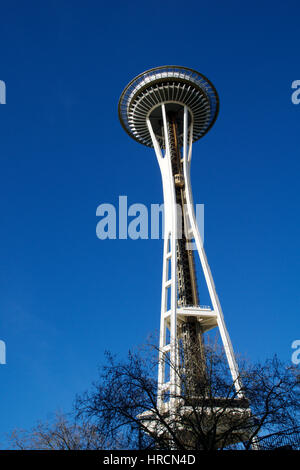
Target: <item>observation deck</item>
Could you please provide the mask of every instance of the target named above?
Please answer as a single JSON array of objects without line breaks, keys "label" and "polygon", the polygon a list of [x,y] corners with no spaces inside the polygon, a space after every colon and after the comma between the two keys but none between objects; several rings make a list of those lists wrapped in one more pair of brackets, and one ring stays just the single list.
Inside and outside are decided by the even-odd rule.
[{"label": "observation deck", "polygon": [[[151,69],[139,75],[130,82],[124,90],[119,101],[119,117],[124,130],[134,139],[147,147],[154,147],[147,125],[147,119],[150,118],[154,132],[160,143],[161,147],[165,147],[162,129],[161,103],[166,104],[166,111],[176,113],[178,123],[183,120],[183,106],[187,106],[189,111],[189,121],[193,120],[193,143],[205,135],[212,126],[217,118],[219,107],[219,99],[216,90],[211,82],[203,75],[192,69],[179,66],[164,66]],[[182,146],[182,131],[177,138]]]}]

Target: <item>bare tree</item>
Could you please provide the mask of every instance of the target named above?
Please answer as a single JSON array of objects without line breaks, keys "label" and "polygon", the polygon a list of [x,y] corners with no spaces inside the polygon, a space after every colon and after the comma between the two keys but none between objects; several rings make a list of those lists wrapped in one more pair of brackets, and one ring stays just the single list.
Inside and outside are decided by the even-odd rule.
[{"label": "bare tree", "polygon": [[12,449],[27,450],[97,450],[105,448],[109,444],[104,435],[99,432],[97,427],[89,423],[82,420],[77,421],[73,416],[57,412],[54,417],[50,422],[40,422],[30,430],[15,430],[7,436]]},{"label": "bare tree", "polygon": [[[232,448],[250,449],[259,446],[270,449],[288,441],[299,447],[298,419],[299,415],[299,374],[296,368],[284,365],[276,356],[262,364],[251,364],[240,360],[240,375],[237,380],[243,385],[239,394],[230,375],[224,352],[214,344],[201,345],[201,351],[189,349],[189,367],[192,361],[192,375],[187,373],[184,361],[186,351],[180,351],[183,355],[177,365],[169,363],[169,369],[174,368],[181,385],[180,390],[175,396],[165,395],[163,407],[157,405],[157,381],[158,351],[156,347],[147,346],[128,354],[127,360],[119,360],[107,352],[107,364],[99,371],[99,377],[90,390],[77,397],[74,413],[66,415],[58,412],[50,422],[40,422],[30,431],[16,430],[8,436],[13,449],[50,449],[54,450],[145,449],[210,450]],[[199,359],[199,352],[205,360],[205,367]],[[170,399],[175,403],[170,414]]]},{"label": "bare tree", "polygon": [[[264,435],[272,433],[283,434],[296,428],[298,424],[299,410],[299,381],[296,369],[282,364],[276,356],[262,364],[251,365],[245,362],[241,364],[238,380],[242,385],[242,395],[238,394],[235,385],[232,381],[224,355],[215,345],[206,345],[204,353],[206,365],[203,375],[203,364],[196,360],[197,351],[190,355],[189,360],[195,360],[193,367],[193,387],[190,386],[190,380],[183,365],[176,366],[170,363],[180,377],[181,389],[175,398],[176,407],[171,416],[168,410],[170,395],[165,398],[165,407],[157,407],[157,350],[154,346],[146,351],[130,352],[126,361],[119,361],[111,355],[107,353],[107,363],[102,370],[99,378],[90,391],[77,397],[76,404],[77,416],[87,419],[100,429],[105,429],[111,442],[120,442],[119,435],[126,436],[125,448],[197,450],[207,450],[240,447],[247,449],[258,447],[260,438]],[[199,368],[199,380],[197,384],[197,368]]]}]

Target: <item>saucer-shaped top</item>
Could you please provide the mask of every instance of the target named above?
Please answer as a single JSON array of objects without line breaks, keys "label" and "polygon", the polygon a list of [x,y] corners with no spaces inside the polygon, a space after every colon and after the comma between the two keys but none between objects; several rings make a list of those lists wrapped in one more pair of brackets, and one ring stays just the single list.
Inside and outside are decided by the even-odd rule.
[{"label": "saucer-shaped top", "polygon": [[[155,133],[164,147],[161,126],[161,103],[165,104],[168,111],[176,112],[179,121],[183,120],[183,105],[188,106],[189,116],[193,121],[193,142],[197,141],[207,133],[215,121],[218,114],[219,106],[218,94],[210,81],[197,71],[185,67],[175,66],[164,66],[151,69],[137,76],[125,88],[119,100],[119,117],[122,125],[127,133],[137,141],[149,147],[153,146],[146,120],[149,116]],[[182,129],[179,133],[179,143],[182,143]]]}]

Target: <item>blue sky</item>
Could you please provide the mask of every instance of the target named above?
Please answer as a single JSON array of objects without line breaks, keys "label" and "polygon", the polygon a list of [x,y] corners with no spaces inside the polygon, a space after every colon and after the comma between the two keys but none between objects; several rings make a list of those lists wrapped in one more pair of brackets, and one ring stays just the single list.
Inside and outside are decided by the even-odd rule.
[{"label": "blue sky", "polygon": [[143,342],[150,332],[159,329],[162,240],[99,240],[96,236],[96,207],[102,203],[118,204],[119,195],[127,195],[129,204],[139,202],[148,205],[162,202],[161,180],[154,152],[129,139],[119,124],[117,110],[119,95],[133,77],[151,67],[168,64],[184,65],[200,71],[213,82],[220,96],[220,114],[214,127],[193,149],[192,179],[195,202],[205,204],[205,245],[234,349],[252,360],[264,359],[276,353],[284,360],[290,361],[292,340],[299,339],[299,274],[300,270],[299,179],[300,164],[299,139],[300,107],[291,103],[292,81],[299,79],[299,2],[220,1],[183,3],[176,0],[161,2],[37,1],[12,1],[1,4],[0,57],[0,77],[7,85],[7,105],[0,105],[0,210],[1,216],[0,251],[0,337],[7,345],[7,365],[0,365],[0,435],[17,427],[29,428],[38,419],[44,419],[57,409],[70,409],[75,395],[88,388],[107,349],[124,356],[129,348]]}]

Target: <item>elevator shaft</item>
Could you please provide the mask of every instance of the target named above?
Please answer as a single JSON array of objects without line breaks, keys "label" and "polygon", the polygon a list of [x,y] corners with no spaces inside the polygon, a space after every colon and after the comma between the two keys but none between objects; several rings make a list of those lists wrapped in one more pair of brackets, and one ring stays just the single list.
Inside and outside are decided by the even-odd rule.
[{"label": "elevator shaft", "polygon": [[[195,306],[199,306],[199,301],[194,256],[193,250],[187,249],[188,238],[186,212],[185,214],[186,199],[184,183],[183,168],[180,150],[178,143],[178,125],[176,113],[167,113],[168,127],[168,133],[171,161],[175,190],[177,208],[181,208],[178,212],[178,231],[179,235],[177,241],[176,253],[177,257],[177,267],[178,307]],[[181,345],[181,351],[182,361],[185,372],[185,391],[187,396],[196,395],[205,377],[205,359],[201,326],[198,320],[192,316],[188,317],[178,325],[178,338]]]}]

